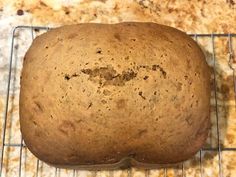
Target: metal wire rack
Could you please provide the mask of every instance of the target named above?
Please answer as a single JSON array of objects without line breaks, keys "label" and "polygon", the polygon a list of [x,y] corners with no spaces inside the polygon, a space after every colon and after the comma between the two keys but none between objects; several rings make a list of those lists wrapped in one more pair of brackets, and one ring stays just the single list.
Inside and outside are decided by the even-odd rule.
[{"label": "metal wire rack", "polygon": [[[216,147],[205,147],[200,150],[198,154],[199,158],[199,176],[204,177],[203,168],[204,170],[202,154],[208,151],[217,153],[218,162],[217,166],[218,170],[218,176],[221,177],[225,176],[223,169],[222,154],[223,151],[231,152],[229,151],[236,152],[236,147],[224,147],[221,145],[220,138],[221,134],[219,122],[222,117],[219,116],[219,112],[217,94],[217,80],[216,61],[215,44],[215,40],[219,38],[224,38],[227,40],[228,58],[227,60],[228,66],[231,69],[233,78],[233,83],[234,101],[236,106],[236,88],[235,71],[236,67],[234,65],[235,61],[234,60],[234,51],[232,43],[232,39],[236,39],[236,34],[189,34],[193,39],[197,41],[200,39],[207,38],[211,41],[212,53],[211,57],[213,64],[213,70],[214,100],[215,110],[216,132],[217,140]],[[16,39],[16,31],[25,30],[30,30],[31,34],[31,39],[33,42],[35,31],[45,31],[49,30],[49,27],[35,26],[17,26],[12,30],[11,37],[11,44],[9,62],[9,66],[7,84],[5,103],[5,109],[3,117],[2,130],[1,137],[2,141],[0,145],[0,177],[4,175],[3,171],[4,167],[4,153],[5,148],[10,147],[19,148],[19,155],[18,153],[19,160],[16,174],[20,177],[22,176],[23,150],[27,148],[24,143],[21,136],[19,143],[6,143],[6,135],[8,116],[9,112],[10,92],[12,80],[13,64],[13,58],[15,50],[14,46]],[[34,176],[39,177],[39,170],[41,161],[37,159],[36,163],[36,167]],[[181,167],[178,167],[180,171],[180,176],[186,176],[184,162]],[[62,169],[52,167],[50,168],[54,168],[54,176],[60,176],[60,170]],[[73,170],[71,175],[74,177],[78,175],[81,171]],[[144,173],[145,176],[150,176],[151,170],[145,170]],[[128,177],[132,176],[132,170],[128,168],[127,173]],[[163,171],[163,176],[167,177],[168,175],[166,167]],[[113,171],[109,171],[108,176],[114,176]],[[98,172],[93,170],[92,176],[96,176]]]}]

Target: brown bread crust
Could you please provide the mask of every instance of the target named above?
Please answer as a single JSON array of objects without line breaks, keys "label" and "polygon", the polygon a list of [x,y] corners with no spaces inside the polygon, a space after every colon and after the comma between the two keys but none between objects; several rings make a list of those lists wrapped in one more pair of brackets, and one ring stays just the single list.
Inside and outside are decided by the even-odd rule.
[{"label": "brown bread crust", "polygon": [[125,157],[131,157],[140,162],[155,164],[163,164],[180,162],[189,158],[201,148],[205,141],[208,133],[210,112],[210,73],[203,53],[197,44],[186,34],[176,29],[169,27],[152,23],[142,23],[129,22],[117,24],[83,24],[60,27],[52,30],[36,38],[25,56],[22,74],[20,98],[20,119],[21,131],[25,142],[30,151],[43,161],[57,165],[80,165],[109,164],[118,162]]}]

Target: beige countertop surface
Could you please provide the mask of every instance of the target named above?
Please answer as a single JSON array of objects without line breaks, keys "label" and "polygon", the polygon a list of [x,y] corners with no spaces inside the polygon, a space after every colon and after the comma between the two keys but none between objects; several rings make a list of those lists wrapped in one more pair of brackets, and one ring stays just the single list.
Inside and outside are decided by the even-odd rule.
[{"label": "beige countertop surface", "polygon": [[[0,143],[2,143],[2,136],[4,129],[4,112],[6,104],[6,96],[12,33],[13,27],[21,25],[33,25],[53,27],[68,24],[85,23],[89,22],[104,23],[116,23],[124,21],[150,21],[175,27],[189,33],[236,33],[236,0],[217,0],[213,1],[195,0],[190,1],[186,0],[177,1],[173,0],[164,1],[150,0],[129,0],[125,1],[111,0],[99,0],[95,1],[89,0],[14,0],[10,1],[6,0],[0,0],[0,135],[1,133]],[[61,169],[56,171],[54,168],[40,162],[37,169],[37,159],[24,147],[21,154],[21,148],[17,146],[21,141],[21,137],[19,129],[19,107],[18,102],[19,88],[19,79],[22,66],[22,60],[27,49],[30,45],[32,41],[32,33],[34,37],[46,30],[34,31],[27,29],[20,28],[15,31],[14,38],[12,72],[6,131],[3,166],[3,176],[19,176],[19,167],[21,167],[21,176],[112,176],[151,176],[155,177],[162,176],[174,176],[213,177],[219,175],[219,158],[217,148],[218,143],[217,134],[217,123],[216,118],[218,115],[219,121],[219,131],[220,137],[219,142],[222,148],[236,148],[236,111],[234,85],[233,71],[228,64],[228,60],[236,58],[232,55],[236,50],[236,37],[233,37],[229,43],[229,37],[214,37],[214,47],[210,37],[198,37],[198,41],[202,46],[206,52],[207,60],[212,69],[216,74],[216,94],[217,102],[215,99],[214,77],[212,77],[212,109],[211,113],[212,127],[205,148],[215,148],[215,151],[203,151],[198,153],[191,159],[183,163],[183,166],[173,168],[149,170],[138,169],[107,171],[99,171],[95,172],[83,170],[74,171]],[[221,152],[221,170],[224,177],[232,177],[236,176],[236,151],[231,151],[225,150]],[[214,55],[215,57],[215,68],[214,65]]]}]

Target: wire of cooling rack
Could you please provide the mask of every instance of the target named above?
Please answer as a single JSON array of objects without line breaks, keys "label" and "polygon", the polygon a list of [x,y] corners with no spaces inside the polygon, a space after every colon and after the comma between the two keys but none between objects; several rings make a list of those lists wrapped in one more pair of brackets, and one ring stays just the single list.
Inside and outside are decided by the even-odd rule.
[{"label": "wire of cooling rack", "polygon": [[[222,162],[222,154],[221,156],[222,151],[236,151],[236,147],[221,147],[220,142],[220,135],[221,137],[219,126],[219,118],[220,120],[218,106],[217,95],[216,88],[217,90],[216,69],[215,42],[215,38],[228,38],[228,49],[229,55],[228,64],[233,74],[235,104],[236,102],[236,86],[235,73],[235,69],[232,63],[233,63],[234,55],[232,45],[232,37],[236,37],[236,34],[189,34],[189,36],[193,37],[195,41],[198,41],[198,38],[203,38],[207,37],[211,39],[211,44],[213,53],[212,57],[214,74],[213,73],[214,90],[215,110],[216,114],[217,142],[217,148],[210,147],[212,148],[202,148],[199,152],[199,157],[200,157],[199,161],[200,173],[201,177],[203,176],[202,155],[203,151],[214,151],[218,153],[218,159],[219,177],[223,177]],[[2,136],[0,137],[2,138],[0,158],[0,177],[2,176],[3,167],[4,149],[6,147],[15,147],[20,148],[19,155],[20,158],[19,163],[19,171],[18,176],[21,177],[22,163],[22,150],[26,147],[23,141],[22,136],[19,144],[15,143],[5,143],[5,139],[7,124],[8,110],[9,104],[10,90],[11,84],[12,68],[14,48],[15,36],[16,30],[27,29],[31,30],[32,41],[34,38],[34,30],[43,30],[47,31],[50,28],[41,26],[18,26],[13,29],[12,33],[10,53],[9,64],[8,78],[7,83],[7,88],[5,104],[5,108],[3,120]],[[38,177],[39,173],[39,164],[44,162],[37,160],[35,176]],[[60,169],[55,167],[55,177],[60,176]],[[184,163],[182,163],[181,171],[183,177],[185,176],[185,172]],[[129,169],[127,171],[128,176],[131,177],[133,172]],[[147,170],[145,172],[145,176],[148,177],[151,171]],[[73,177],[77,176],[77,170],[73,170]],[[167,177],[167,170],[168,169],[164,168],[164,176]],[[113,177],[113,171],[110,171],[109,176]],[[93,176],[96,176],[96,170],[93,174]]]},{"label": "wire of cooling rack", "polygon": [[214,64],[213,66],[214,70],[213,68],[214,73],[213,71],[214,79],[214,94],[216,109],[215,107],[216,113],[216,121],[217,125],[216,123],[217,129],[217,136],[218,152],[218,156],[219,164],[218,162],[219,168],[219,176],[221,177],[223,176],[222,171],[222,166],[221,161],[222,163],[221,157],[222,159],[221,154],[220,138],[219,121],[218,104],[217,98],[217,94],[216,89],[217,91],[216,76],[216,67],[215,54],[215,50],[214,37],[212,33],[211,35],[212,48],[213,56],[213,62]]}]

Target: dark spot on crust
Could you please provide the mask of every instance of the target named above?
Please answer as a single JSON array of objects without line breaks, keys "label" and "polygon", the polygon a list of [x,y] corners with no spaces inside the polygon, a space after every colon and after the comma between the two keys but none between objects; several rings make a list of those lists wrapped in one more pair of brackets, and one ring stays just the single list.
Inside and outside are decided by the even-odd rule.
[{"label": "dark spot on crust", "polygon": [[37,122],[34,120],[33,119],[33,124],[36,126],[38,126]]},{"label": "dark spot on crust", "polygon": [[78,75],[79,74],[75,73],[70,76],[72,77],[77,77]]},{"label": "dark spot on crust", "polygon": [[71,78],[79,76],[77,73],[73,73],[72,75],[66,74],[65,73],[64,79],[66,80],[70,80]]},{"label": "dark spot on crust", "polygon": [[129,56],[127,56],[126,55],[125,60],[129,60]]},{"label": "dark spot on crust", "polygon": [[196,100],[196,106],[198,106],[198,102],[200,101]]},{"label": "dark spot on crust", "polygon": [[101,100],[102,103],[105,104],[108,102],[105,100]]},{"label": "dark spot on crust", "polygon": [[96,53],[98,54],[102,54],[102,52],[101,48],[97,48]]},{"label": "dark spot on crust", "polygon": [[126,82],[131,80],[137,76],[137,73],[136,73],[131,69],[124,71],[120,74],[118,74],[114,68],[110,66],[106,66],[108,67],[102,67],[91,69],[82,69],[81,72],[85,74],[89,75],[89,80],[96,82],[103,86],[110,85],[120,86],[124,86]]},{"label": "dark spot on crust", "polygon": [[159,70],[162,74],[165,79],[166,77],[166,73],[162,67],[158,65],[152,65],[152,70],[155,71],[158,69],[159,69]]},{"label": "dark spot on crust", "polygon": [[146,76],[142,79],[146,80],[150,77],[148,76]]},{"label": "dark spot on crust", "polygon": [[92,102],[90,102],[87,109],[88,109],[93,105]]},{"label": "dark spot on crust", "polygon": [[192,86],[192,80],[190,78],[188,82],[190,86],[191,84]]},{"label": "dark spot on crust", "polygon": [[65,12],[66,15],[69,15],[70,13],[69,9],[68,11],[67,9]]},{"label": "dark spot on crust", "polygon": [[63,133],[63,134],[68,135],[69,132],[77,130],[76,129],[76,128],[74,124],[72,124],[74,123],[68,120],[63,120],[61,124],[58,126],[58,130]]},{"label": "dark spot on crust", "polygon": [[121,41],[120,35],[117,33],[115,33],[114,36],[118,41]]},{"label": "dark spot on crust", "polygon": [[137,94],[140,94],[138,95],[142,97],[140,98],[143,98],[145,100],[146,99],[143,95],[142,91],[141,91]]},{"label": "dark spot on crust", "polygon": [[103,57],[101,57],[97,59],[100,61],[102,61]]},{"label": "dark spot on crust", "polygon": [[230,4],[232,6],[234,6],[236,3],[235,4],[234,0],[226,0],[226,2]]},{"label": "dark spot on crust", "polygon": [[141,69],[145,69],[155,71],[160,71],[163,77],[166,78],[167,73],[166,72],[161,66],[156,64],[156,65],[149,66],[147,65],[141,65],[137,66],[138,71],[141,67]]},{"label": "dark spot on crust", "polygon": [[34,103],[36,106],[36,111],[43,112],[44,111],[43,107],[40,102],[36,101],[34,101]]},{"label": "dark spot on crust", "polygon": [[131,70],[129,71],[124,71],[122,72],[122,76],[121,76],[123,80],[128,81],[129,81],[137,76],[137,73],[133,73],[135,72]]},{"label": "dark spot on crust", "polygon": [[126,107],[126,103],[125,99],[122,99],[118,100],[116,104],[118,109],[122,109]]},{"label": "dark spot on crust", "polygon": [[146,68],[148,66],[142,65],[139,66],[142,68]]},{"label": "dark spot on crust", "polygon": [[70,80],[70,78],[68,74],[65,74],[64,79],[66,80]]}]

